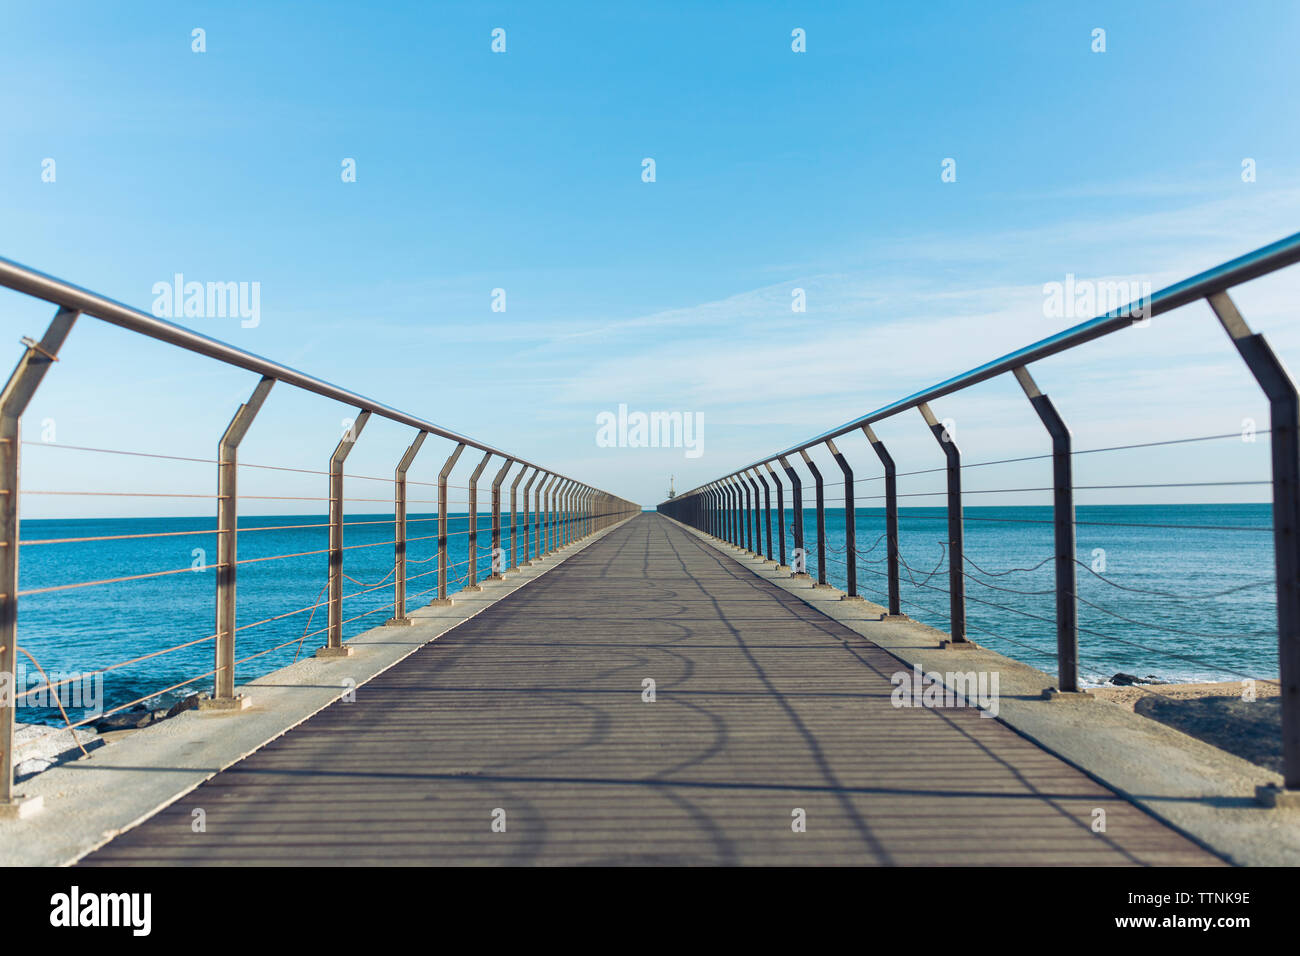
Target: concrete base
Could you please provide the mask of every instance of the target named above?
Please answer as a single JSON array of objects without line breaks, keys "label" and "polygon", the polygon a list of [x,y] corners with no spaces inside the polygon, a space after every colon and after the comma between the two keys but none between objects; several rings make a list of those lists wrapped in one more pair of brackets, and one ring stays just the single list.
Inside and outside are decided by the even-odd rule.
[{"label": "concrete base", "polygon": [[385,626],[410,626],[414,624],[413,620],[409,618],[393,618],[385,621]]},{"label": "concrete base", "polygon": [[354,653],[354,648],[347,645],[343,645],[339,647],[329,647],[329,646],[318,648],[314,656],[320,659],[342,658],[351,657]]},{"label": "concrete base", "polygon": [[833,585],[820,583],[814,583],[813,588],[817,590],[837,590]]},{"label": "concrete base", "polygon": [[430,601],[426,606],[431,607],[442,607],[451,606],[454,604],[454,600],[450,598],[438,598]]},{"label": "concrete base", "polygon": [[809,580],[811,579],[809,574],[805,572],[795,572],[790,575],[792,579],[799,580]]},{"label": "concrete base", "polygon": [[197,709],[201,712],[235,712],[247,709],[251,704],[251,700],[247,695],[239,694],[231,698],[200,697],[196,705]]},{"label": "concrete base", "polygon": [[791,568],[787,565],[781,564],[777,564],[774,569],[775,571],[779,572],[786,573],[790,572]]},{"label": "concrete base", "polygon": [[472,585],[467,585],[460,590],[468,592],[482,592],[482,587],[476,583]]},{"label": "concrete base", "polygon": [[1300,809],[1300,790],[1289,790],[1276,785],[1265,785],[1256,787],[1256,800],[1263,806],[1280,809]]},{"label": "concrete base", "polygon": [[979,649],[979,646],[974,642],[969,640],[957,642],[949,640],[941,640],[939,643],[939,649],[956,650],[970,650]]},{"label": "concrete base", "polygon": [[1050,687],[1043,690],[1042,695],[1044,700],[1079,700],[1092,701],[1097,699],[1086,691],[1078,691],[1066,692],[1054,687]]},{"label": "concrete base", "polygon": [[912,620],[905,614],[897,614],[883,613],[880,618],[881,622],[897,621],[901,622]]},{"label": "concrete base", "polygon": [[42,811],[44,804],[43,796],[27,797],[21,794],[14,794],[12,800],[8,802],[0,802],[0,820],[16,820],[27,819]]},{"label": "concrete base", "polygon": [[865,603],[865,598],[860,595],[851,595],[845,594],[840,597],[840,601],[850,601],[854,602]]},{"label": "concrete base", "polygon": [[504,580],[504,576],[506,572],[500,573],[495,573],[489,576],[488,580],[493,581],[497,581]]}]

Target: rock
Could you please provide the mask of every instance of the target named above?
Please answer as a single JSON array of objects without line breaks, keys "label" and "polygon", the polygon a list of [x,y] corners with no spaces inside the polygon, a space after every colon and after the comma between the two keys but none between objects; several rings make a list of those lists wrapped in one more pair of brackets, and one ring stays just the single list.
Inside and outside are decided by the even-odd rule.
[{"label": "rock", "polygon": [[1141,678],[1135,675],[1119,672],[1110,679],[1110,683],[1115,686],[1130,686],[1150,683],[1151,681]]},{"label": "rock", "polygon": [[93,725],[96,730],[101,733],[124,730],[139,729],[147,726],[155,721],[155,713],[149,710],[142,705],[137,705],[129,709],[114,713],[102,718]]},{"label": "rock", "polygon": [[173,705],[165,714],[165,718],[173,717],[187,710],[194,709],[197,705],[200,695],[198,694],[192,694]]},{"label": "rock", "polygon": [[57,730],[52,726],[20,723],[15,725],[14,740],[16,764],[15,769],[15,778],[20,779],[36,774],[61,763],[80,757],[82,746],[88,751],[103,745],[103,741],[94,730],[83,728]]}]

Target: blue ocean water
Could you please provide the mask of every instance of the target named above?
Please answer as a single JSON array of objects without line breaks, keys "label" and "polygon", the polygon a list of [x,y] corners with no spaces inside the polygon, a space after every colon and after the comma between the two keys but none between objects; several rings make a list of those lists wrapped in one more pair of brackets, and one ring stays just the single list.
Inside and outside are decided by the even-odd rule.
[{"label": "blue ocean water", "polygon": [[[103,676],[103,709],[107,711],[150,694],[160,694],[149,706],[166,706],[194,692],[212,690],[211,671],[214,665],[215,522],[211,517],[24,520],[20,530],[22,542],[142,535],[156,536],[105,541],[25,544],[20,549],[20,591],[181,569],[179,574],[21,596],[18,641],[48,671],[85,674],[178,645],[199,643],[108,671]],[[326,516],[240,516],[238,546],[237,660],[236,683],[246,681],[313,654],[326,641],[327,607],[290,613],[326,601],[328,528]],[[344,590],[344,640],[393,617],[394,524],[390,514],[348,514],[344,539]],[[436,598],[436,514],[408,514],[408,612]],[[469,517],[465,513],[448,515],[448,592],[453,593],[466,584]],[[477,566],[480,581],[491,573],[491,515],[478,515]],[[57,709],[23,706],[19,721],[62,723]],[[528,537],[520,526],[517,540],[521,562]],[[502,546],[509,555],[508,515],[502,531]],[[25,657],[19,664],[35,672]]]},{"label": "blue ocean water", "polygon": [[[1119,672],[1182,682],[1278,677],[1271,507],[1267,504],[1078,505],[1076,518],[1080,680],[1100,684]],[[1052,674],[1056,672],[1052,509],[1048,506],[968,507],[964,511],[968,637]],[[949,614],[946,510],[942,508],[900,508],[901,610],[912,618],[947,631]],[[882,605],[888,603],[884,509],[856,510],[859,594]],[[844,510],[826,508],[827,581],[846,588]],[[805,505],[804,524],[809,573],[817,575],[815,510]],[[787,509],[787,549],[793,549],[791,512]]]},{"label": "blue ocean water", "polygon": [[[1270,509],[1267,504],[1079,506],[1077,518],[1081,677],[1099,683],[1119,671],[1173,681],[1277,677],[1276,619]],[[77,543],[27,544],[21,548],[20,588],[27,590],[190,567],[201,556],[205,570],[21,597],[18,639],[49,672],[86,673],[196,640],[194,645],[107,671],[103,683],[104,710],[153,694],[158,707],[210,686],[213,660],[215,538],[212,518],[25,520],[23,541],[148,534],[168,536]],[[965,510],[969,633],[973,639],[1054,674],[1055,648],[1051,509],[1047,507],[973,507]],[[289,613],[323,601],[327,573],[325,517],[296,515],[240,518],[239,560],[289,555],[294,557],[240,564],[237,655],[237,682],[252,679],[312,653],[323,644],[327,609]],[[348,515],[345,544],[345,639],[392,617],[392,515]],[[904,508],[900,513],[904,613],[941,629],[947,629],[946,515],[943,508]],[[436,585],[436,517],[430,514],[410,515],[407,610],[427,604]],[[884,510],[859,509],[856,522],[860,593],[877,603],[886,601]],[[449,592],[462,588],[467,570],[467,515],[449,519]],[[831,583],[844,587],[844,512],[827,509],[827,574]],[[490,574],[490,516],[478,516],[478,577]],[[815,512],[806,507],[804,516],[810,573],[816,570]],[[27,707],[19,720],[59,722],[58,711]],[[507,523],[502,546],[510,548]]]}]

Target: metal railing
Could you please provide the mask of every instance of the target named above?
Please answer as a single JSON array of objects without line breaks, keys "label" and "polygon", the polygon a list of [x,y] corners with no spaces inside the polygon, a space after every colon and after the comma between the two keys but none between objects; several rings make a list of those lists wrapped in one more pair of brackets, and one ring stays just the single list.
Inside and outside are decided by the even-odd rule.
[{"label": "metal railing", "polygon": [[[14,729],[17,698],[56,687],[50,683],[19,694],[13,680],[21,647],[18,638],[19,599],[25,594],[117,583],[192,570],[188,568],[21,591],[18,578],[20,546],[106,538],[19,541],[20,501],[21,418],[81,314],[259,375],[249,399],[238,407],[217,446],[216,528],[201,533],[216,535],[215,629],[211,636],[135,658],[126,664],[213,640],[215,651],[212,671],[186,682],[213,677],[213,692],[199,704],[205,709],[240,710],[249,704],[245,695],[235,694],[235,667],[267,651],[237,659],[236,635],[269,621],[326,608],[327,625],[312,633],[326,635],[316,657],[348,657],[352,649],[343,642],[343,626],[364,616],[344,619],[343,600],[390,586],[394,589],[390,626],[409,625],[407,583],[435,572],[407,575],[407,543],[430,535],[408,538],[408,472],[427,438],[436,436],[456,443],[436,482],[438,511],[436,519],[437,584],[412,597],[435,592],[431,604],[450,604],[448,478],[465,448],[483,453],[466,485],[467,527],[467,555],[464,590],[479,590],[480,530],[490,533],[493,579],[519,569],[518,535],[523,534],[522,564],[528,564],[640,512],[639,506],[621,497],[283,365],[252,354],[5,259],[0,259],[0,285],[57,306],[56,314],[40,341],[23,338],[25,350],[0,395],[0,676],[8,675],[10,690],[0,708],[0,809],[14,806]],[[281,529],[238,527],[238,472],[240,465],[238,448],[277,382],[354,407],[357,414],[328,459],[328,487],[328,547],[320,550],[239,560],[239,534]],[[344,547],[344,528],[364,522],[345,522],[344,464],[372,416],[414,428],[416,434],[394,468],[394,540]],[[253,624],[236,625],[238,567],[244,563],[300,557],[325,554],[327,599]],[[389,544],[394,548],[392,580],[344,595],[344,572],[344,551]],[[491,478],[490,526],[482,529],[477,502],[478,482],[492,459],[501,463]],[[510,491],[508,526],[502,527],[502,485],[517,467]],[[531,516],[535,524],[530,535],[529,491],[540,476]],[[525,475],[521,516],[516,492]],[[115,539],[162,536],[144,534],[109,536]],[[508,563],[501,535],[509,533]],[[283,528],[320,527],[294,524]]]},{"label": "metal railing", "polygon": [[[806,579],[802,480],[790,460],[798,453],[815,483],[818,587],[829,587],[826,576],[825,483],[807,450],[824,445],[843,473],[847,600],[858,600],[853,472],[834,440],[861,431],[882,465],[884,481],[888,616],[901,616],[897,465],[871,425],[916,408],[945,454],[949,617],[949,647],[972,647],[967,635],[961,451],[929,403],[1006,373],[1014,376],[1051,439],[1054,542],[1057,688],[1049,689],[1048,696],[1078,694],[1078,605],[1071,433],[1062,416],[1028,371],[1028,365],[1204,298],[1268,400],[1271,415],[1272,523],[1275,557],[1284,788],[1289,792],[1300,791],[1300,399],[1293,379],[1261,334],[1252,333],[1228,293],[1231,288],[1300,261],[1300,234],[1295,234],[1123,306],[891,403],[826,432],[684,492],[658,506],[658,511],[759,557],[764,557],[759,512],[765,512],[766,560]],[[791,488],[795,566],[787,567],[784,491],[774,463],[787,475]],[[767,477],[777,486],[778,559],[773,559],[771,498]]]}]

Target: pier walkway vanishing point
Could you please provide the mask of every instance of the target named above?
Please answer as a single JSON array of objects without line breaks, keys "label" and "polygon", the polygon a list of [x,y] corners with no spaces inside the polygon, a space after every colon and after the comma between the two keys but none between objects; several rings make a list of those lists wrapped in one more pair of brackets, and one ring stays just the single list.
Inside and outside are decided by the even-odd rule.
[{"label": "pier walkway vanishing point", "polygon": [[[900,660],[667,517],[641,513],[356,689],[356,702],[336,702],[83,859],[82,864],[732,864],[1219,864],[1218,857],[978,708],[894,707],[890,676],[907,668]],[[1093,829],[1100,810],[1106,815],[1104,833]],[[192,826],[198,809],[206,822],[202,833]]]}]

